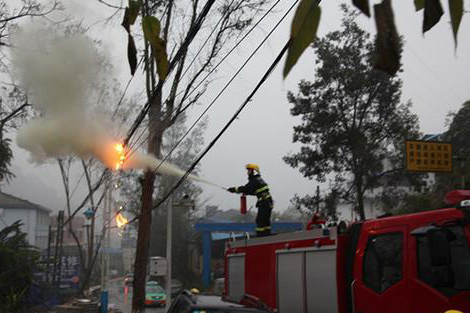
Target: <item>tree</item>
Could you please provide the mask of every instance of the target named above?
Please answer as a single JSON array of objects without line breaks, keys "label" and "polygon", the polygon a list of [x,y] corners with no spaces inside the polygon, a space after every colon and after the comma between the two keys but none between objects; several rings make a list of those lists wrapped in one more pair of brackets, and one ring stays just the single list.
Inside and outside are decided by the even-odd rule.
[{"label": "tree", "polygon": [[[377,31],[377,57],[374,64],[374,68],[382,70],[394,76],[400,70],[401,47],[398,33],[395,26],[393,10],[391,4],[391,0],[382,0],[381,3],[374,5],[374,15]],[[296,13],[292,22],[291,34],[287,44],[288,52],[284,68],[284,77],[286,77],[299,58],[308,46],[315,41],[317,29],[320,22],[321,12],[320,4],[321,0],[301,0],[297,7]],[[416,11],[423,10],[423,19],[422,30],[423,34],[433,28],[440,20],[444,13],[440,0],[415,0],[414,3]],[[457,47],[457,36],[464,11],[464,0],[449,0],[449,12],[451,19],[451,23],[455,44]],[[368,17],[371,17],[369,4],[369,0],[352,0],[352,3],[363,13]]]},{"label": "tree", "polygon": [[[4,135],[11,129],[16,129],[21,121],[30,113],[28,99],[12,78],[11,84],[2,83],[0,87],[0,182],[8,182],[15,176],[9,169],[13,156],[10,145],[12,141]],[[56,10],[60,9],[59,2],[55,0],[45,5],[33,0],[21,0],[14,4],[8,4],[4,2],[0,4],[0,72],[10,75],[10,68],[9,59],[4,51],[4,47],[14,48],[12,44],[12,39],[14,31],[17,26],[18,21],[25,18],[44,17]]]},{"label": "tree", "polygon": [[[177,278],[186,283],[191,283],[193,276],[188,267],[189,258],[188,251],[188,243],[194,239],[191,237],[195,211],[202,189],[191,180],[187,180],[172,194],[173,212],[173,221],[174,225],[172,234],[173,246],[173,263],[172,272],[179,274]],[[175,150],[167,161],[181,168],[187,167],[200,151],[203,144],[203,133],[206,127],[206,120],[198,124],[194,130]],[[166,250],[167,218],[168,206],[172,203],[168,202],[161,209],[152,211],[152,220],[150,238],[151,245],[149,251],[149,256],[166,256]],[[138,215],[140,210],[140,196],[142,192],[142,187],[138,182],[138,173],[134,171],[125,174],[122,180],[121,197],[127,200],[125,209],[134,215]],[[165,131],[162,144],[163,153],[168,153],[187,130],[184,113],[172,126]],[[152,202],[157,203],[172,189],[176,182],[175,177],[164,175],[158,175],[155,182],[155,191]],[[195,206],[185,204],[181,205],[186,196]],[[198,167],[193,174],[198,174]]]},{"label": "tree", "polygon": [[291,115],[301,117],[302,123],[294,127],[293,142],[302,144],[300,151],[284,157],[285,162],[300,171],[306,178],[324,181],[333,175],[334,187],[347,200],[354,202],[361,219],[365,219],[364,206],[364,192],[385,183],[392,185],[398,182],[390,179],[404,175],[401,153],[404,140],[414,138],[418,135],[418,117],[410,113],[411,103],[400,103],[402,80],[372,68],[376,57],[376,46],[367,32],[360,28],[355,21],[357,15],[345,5],[341,5],[343,16],[341,30],[328,33],[324,38],[319,38],[313,46],[316,53],[316,73],[314,82],[303,80],[299,83],[299,92],[296,96],[292,92],[288,92],[288,101],[292,104]]},{"label": "tree", "polygon": [[19,221],[18,221],[0,230],[0,312],[18,312],[33,281],[33,273],[39,258],[39,253],[34,247],[30,246],[27,240],[26,234],[20,230],[23,224]]},{"label": "tree", "polygon": [[453,170],[451,174],[436,174],[436,184],[435,189],[438,197],[443,199],[446,193],[452,190],[459,189],[468,189],[470,185],[470,181],[468,178],[470,175],[470,159],[468,156],[470,153],[470,144],[468,141],[470,134],[469,124],[470,112],[470,101],[466,101],[462,106],[458,112],[449,116],[451,120],[448,129],[444,134],[444,141],[452,143],[453,165]]},{"label": "tree", "polygon": [[[219,2],[212,0],[201,3],[197,0],[177,1],[143,0],[145,1],[130,1],[124,16],[123,25],[129,33],[128,55],[132,75],[135,71],[138,63],[136,56],[137,51],[130,29],[140,11],[144,37],[143,64],[146,81],[147,104],[138,120],[136,126],[148,115],[148,152],[157,157],[161,156],[163,132],[172,125],[187,108],[196,103],[204,93],[206,85],[204,74],[210,72],[212,66],[231,39],[238,38],[252,22],[254,17],[266,4],[267,0],[226,0]],[[143,182],[136,254],[136,269],[134,279],[133,312],[143,311],[144,296],[145,270],[147,266],[153,192],[155,177],[153,170],[148,170],[144,176]],[[190,47],[197,35],[202,38],[198,43],[199,52],[192,51]],[[164,97],[164,84],[169,85],[168,94]],[[208,34],[202,28],[203,24],[213,31]],[[203,88],[196,88],[201,83]],[[167,51],[171,52],[167,59]],[[174,74],[168,75],[174,70]]]}]

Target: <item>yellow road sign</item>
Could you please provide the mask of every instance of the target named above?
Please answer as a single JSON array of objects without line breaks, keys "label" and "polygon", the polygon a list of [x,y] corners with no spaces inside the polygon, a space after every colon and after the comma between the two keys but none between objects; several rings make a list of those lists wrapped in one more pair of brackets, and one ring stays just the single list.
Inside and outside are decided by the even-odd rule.
[{"label": "yellow road sign", "polygon": [[452,172],[452,147],[451,143],[441,142],[410,140],[405,141],[406,149],[406,168],[408,171],[427,172]]}]

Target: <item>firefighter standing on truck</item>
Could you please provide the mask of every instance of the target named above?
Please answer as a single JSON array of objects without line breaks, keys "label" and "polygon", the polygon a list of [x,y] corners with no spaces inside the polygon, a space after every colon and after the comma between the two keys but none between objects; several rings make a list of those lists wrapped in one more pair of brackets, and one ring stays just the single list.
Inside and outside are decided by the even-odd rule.
[{"label": "firefighter standing on truck", "polygon": [[231,187],[227,189],[229,192],[236,193],[242,193],[246,195],[253,195],[257,197],[256,207],[259,209],[256,217],[256,230],[257,236],[266,236],[271,234],[271,226],[270,222],[271,212],[273,208],[273,200],[269,191],[269,188],[265,181],[260,177],[260,167],[256,164],[246,164],[246,168],[248,172],[248,182],[246,185],[237,187]]}]

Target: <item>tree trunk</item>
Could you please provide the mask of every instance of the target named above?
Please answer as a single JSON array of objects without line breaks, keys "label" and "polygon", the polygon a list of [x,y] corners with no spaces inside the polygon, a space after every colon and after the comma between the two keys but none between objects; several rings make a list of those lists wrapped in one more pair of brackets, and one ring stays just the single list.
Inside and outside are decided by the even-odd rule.
[{"label": "tree trunk", "polygon": [[136,256],[134,266],[134,281],[133,283],[134,287],[132,307],[132,313],[140,313],[144,311],[145,291],[145,284],[148,260],[149,236],[150,234],[152,201],[153,189],[155,179],[155,175],[152,170],[146,170],[142,184],[141,208],[139,220],[138,235],[137,241]]},{"label": "tree trunk", "polygon": [[363,196],[363,180],[362,182],[363,177],[361,175],[357,175],[355,178],[356,193],[357,203],[357,210],[360,216],[360,218],[363,222],[365,219],[364,201]]}]

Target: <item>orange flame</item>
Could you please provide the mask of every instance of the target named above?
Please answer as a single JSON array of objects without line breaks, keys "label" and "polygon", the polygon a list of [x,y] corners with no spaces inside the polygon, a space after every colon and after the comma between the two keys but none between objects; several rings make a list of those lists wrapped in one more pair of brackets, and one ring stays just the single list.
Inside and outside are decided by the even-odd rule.
[{"label": "orange flame", "polygon": [[121,228],[122,227],[128,223],[128,219],[125,217],[120,213],[119,212],[116,216],[116,223],[119,228]]},{"label": "orange flame", "polygon": [[116,144],[115,147],[115,149],[118,155],[118,159],[115,166],[115,169],[118,170],[120,169],[126,159],[125,155],[124,154],[124,146],[121,144]]}]

